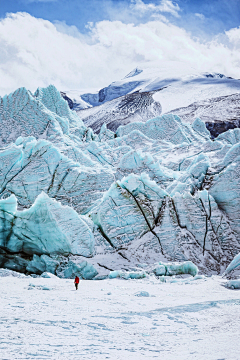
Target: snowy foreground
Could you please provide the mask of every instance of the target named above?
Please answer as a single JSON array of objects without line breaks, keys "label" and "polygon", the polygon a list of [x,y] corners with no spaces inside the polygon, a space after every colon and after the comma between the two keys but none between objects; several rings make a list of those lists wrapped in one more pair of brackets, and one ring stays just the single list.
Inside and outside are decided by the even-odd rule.
[{"label": "snowy foreground", "polygon": [[73,280],[54,278],[11,277],[0,277],[1,300],[0,305],[1,316],[0,323],[0,356],[1,360],[20,359],[152,359],[173,359],[236,360],[240,358],[240,345],[239,341],[240,325],[240,291],[227,289],[223,286],[225,282],[221,277],[214,276],[189,282],[184,278],[181,283],[162,283],[153,277],[146,279],[125,281],[121,279],[97,281],[82,280],[78,291],[74,290]]}]

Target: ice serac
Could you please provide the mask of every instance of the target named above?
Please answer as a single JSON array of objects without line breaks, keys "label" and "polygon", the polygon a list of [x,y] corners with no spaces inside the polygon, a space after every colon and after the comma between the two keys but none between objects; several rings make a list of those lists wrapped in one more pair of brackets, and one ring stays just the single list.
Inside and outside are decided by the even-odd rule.
[{"label": "ice serac", "polygon": [[165,115],[149,120],[145,123],[136,122],[129,124],[125,126],[120,126],[116,132],[117,136],[121,137],[129,133],[134,130],[139,130],[146,136],[151,139],[158,140],[164,140],[174,144],[175,145],[185,143],[190,143],[194,141],[201,141],[203,136],[205,138],[207,137],[207,133],[203,127],[199,119],[197,123],[195,122],[193,127],[188,124],[182,123],[181,119],[178,116],[171,114]]},{"label": "ice serac", "polygon": [[98,272],[94,267],[93,265],[88,263],[87,261],[75,260],[76,261],[70,260],[64,265],[60,267],[57,271],[57,275],[60,277],[74,279],[76,275],[77,276],[81,279],[91,280],[92,279],[96,276],[97,276]]},{"label": "ice serac", "polygon": [[13,93],[0,99],[0,104],[1,134],[1,146],[8,144],[16,140],[20,135],[25,136],[34,136],[38,138],[40,136],[47,136],[58,137],[68,133],[69,124],[68,119],[64,119],[60,122],[58,122],[58,118],[56,114],[50,111],[28,91],[24,88],[20,88]]},{"label": "ice serac", "polygon": [[[98,135],[84,125],[52,85],[45,89],[39,88],[34,95],[23,88],[1,99],[0,120],[1,143],[0,156],[0,266],[21,272],[39,274],[48,272],[64,277],[72,277],[77,273],[83,278],[106,278],[111,270],[127,271],[145,264],[158,263],[157,273],[165,272],[163,263],[192,261],[204,273],[222,273],[231,261],[240,251],[240,184],[239,180],[240,148],[239,128],[232,130],[221,135],[213,141],[203,122],[198,118],[186,125],[178,116],[171,114],[155,117],[145,122],[134,122],[118,128],[116,133],[103,124]],[[116,100],[127,106],[126,99]],[[136,100],[138,94],[127,94],[132,96]],[[87,110],[100,111],[100,107]]]},{"label": "ice serac", "polygon": [[102,201],[97,210],[97,214],[93,217],[95,222],[100,228],[102,233],[113,247],[117,248],[132,241],[146,232],[153,231],[155,219],[156,218],[163,199],[166,194],[166,192],[157,186],[155,182],[151,181],[146,174],[139,175],[141,176],[130,175],[120,181],[113,183],[109,190],[104,196]]},{"label": "ice serac", "polygon": [[217,137],[217,139],[224,142],[225,143],[229,144],[234,145],[240,142],[240,129],[233,129],[235,130],[230,130],[221,134]]},{"label": "ice serac", "polygon": [[114,179],[112,172],[108,169],[100,166],[94,166],[96,163],[90,159],[87,155],[83,155],[79,160],[80,155],[75,161],[61,153],[58,147],[54,146],[51,142],[43,139],[37,141],[34,137],[26,138],[19,137],[14,144],[0,150],[0,196],[5,197],[11,194],[15,194],[18,199],[19,205],[23,208],[31,206],[42,191],[66,205],[71,205],[78,213],[86,213],[91,207],[94,202],[102,197],[104,191],[108,189]]},{"label": "ice serac", "polygon": [[63,99],[59,91],[52,85],[51,85],[46,88],[38,88],[35,93],[34,95],[36,100],[37,100],[43,104],[46,108],[60,117],[68,120],[69,124],[70,127],[81,126],[79,127],[83,126],[83,124],[75,112],[71,111],[69,107],[67,102]]},{"label": "ice serac", "polygon": [[229,220],[231,227],[234,232],[239,243],[240,241],[240,142],[231,147],[225,156],[220,167],[220,171],[216,174],[210,175],[210,184],[209,188],[209,192],[213,197],[217,203],[219,208],[226,215]]},{"label": "ice serac", "polygon": [[[92,214],[93,220],[99,227],[102,234],[112,247],[116,249],[127,248],[135,241],[139,240],[145,236],[149,236],[144,247],[158,248],[160,253],[172,261],[182,261],[191,260],[201,269],[206,268],[210,271],[220,272],[226,266],[228,259],[233,257],[240,250],[240,246],[226,216],[219,209],[213,197],[205,190],[197,191],[193,195],[189,192],[177,193],[172,197],[154,182],[149,179],[148,175],[142,174],[141,176],[131,175],[113,184],[98,206],[96,213]],[[136,250],[134,256],[138,254]]]},{"label": "ice serac", "polygon": [[1,225],[1,240],[0,247],[11,253],[17,253],[21,252],[30,255],[36,254],[40,255],[45,254],[64,254],[62,255],[75,254],[87,257],[93,256],[94,252],[94,237],[92,231],[84,217],[78,214],[71,208],[67,206],[63,206],[55,200],[48,197],[45,193],[41,193],[37,198],[35,202],[29,209],[22,211],[16,211],[16,200],[13,195],[10,200],[8,199],[0,201],[3,209],[8,208],[11,200],[13,204],[12,207],[12,212],[2,210]]},{"label": "ice serac", "polygon": [[237,268],[240,268],[240,253],[238,254],[237,254],[228,266],[225,271],[223,275],[227,275],[228,274]]},{"label": "ice serac", "polygon": [[72,111],[69,107],[67,101],[65,101],[58,90],[52,85],[50,85],[46,88],[38,88],[34,95],[35,99],[38,101],[47,109],[53,114],[60,125],[63,131],[63,133],[69,135],[71,139],[78,138],[76,139],[89,141],[94,138],[94,134],[92,129],[87,129],[86,127],[75,111]]},{"label": "ice serac", "polygon": [[0,131],[1,135],[0,145],[3,146],[15,141],[20,136],[33,136],[38,139],[40,138],[51,139],[51,141],[58,142],[62,140],[67,136],[66,141],[70,139],[85,140],[90,141],[94,136],[92,130],[87,128],[77,115],[75,111],[70,110],[67,102],[61,96],[57,89],[52,85],[46,88],[40,88],[33,94],[25,88],[21,88],[10,94],[0,98],[0,117],[1,127]]}]

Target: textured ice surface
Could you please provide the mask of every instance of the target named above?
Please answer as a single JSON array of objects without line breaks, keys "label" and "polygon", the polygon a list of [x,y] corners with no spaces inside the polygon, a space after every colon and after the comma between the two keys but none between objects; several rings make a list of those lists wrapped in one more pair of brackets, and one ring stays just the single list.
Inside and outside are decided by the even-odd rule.
[{"label": "textured ice surface", "polygon": [[20,273],[12,270],[6,269],[0,269],[0,277],[9,277],[24,278],[27,276],[25,275]]},{"label": "textured ice surface", "polygon": [[[67,103],[53,85],[45,89],[38,89],[34,95],[23,88],[1,99],[0,116],[1,147],[0,152],[0,266],[17,271],[35,273],[49,272],[74,277],[74,266],[85,262],[88,256],[88,264],[82,274],[83,278],[105,277],[113,270],[129,271],[143,263],[147,264],[191,261],[204,273],[223,273],[233,258],[240,250],[240,152],[239,133],[237,129],[226,132],[213,141],[203,122],[198,118],[190,124],[184,123],[178,116],[170,114],[151,119],[146,122],[136,122],[119,127],[116,134],[103,125],[98,136],[84,125],[76,113],[70,110]],[[160,277],[163,270],[160,264],[156,272]],[[62,255],[65,259],[55,259],[54,254]],[[66,258],[69,254],[79,256],[73,259]],[[76,265],[68,266],[68,260]]]},{"label": "textured ice surface", "polygon": [[142,132],[146,136],[151,139],[158,140],[163,140],[167,141],[176,145],[178,144],[187,143],[187,144],[193,141],[201,141],[201,138],[209,138],[210,134],[208,135],[203,123],[199,120],[192,125],[182,123],[180,118],[175,115],[169,114],[149,120],[145,123],[136,122],[129,124],[125,126],[120,126],[117,130],[117,136],[121,137],[129,133],[134,130],[138,130]]},{"label": "textured ice surface", "polygon": [[121,278],[126,280],[131,279],[141,279],[146,277],[148,275],[143,271],[134,271],[130,272],[128,271],[114,270],[116,271],[111,271],[109,274],[109,279]]},{"label": "textured ice surface", "polygon": [[231,280],[229,281],[228,281],[226,285],[228,288],[235,289],[240,289],[240,280]]},{"label": "textured ice surface", "polygon": [[104,196],[101,204],[99,204],[97,215],[95,216],[94,221],[105,235],[112,246],[117,247],[130,242],[145,232],[151,231],[153,227],[154,221],[158,214],[158,210],[161,206],[164,196],[167,195],[165,191],[159,188],[156,183],[151,181],[147,175],[143,174],[140,176],[131,175],[113,184],[109,190]]},{"label": "textured ice surface", "polygon": [[18,138],[16,144],[12,144],[7,147],[0,150],[0,192],[3,197],[6,194],[16,194],[20,205],[24,207],[28,207],[35,201],[37,196],[43,191],[51,197],[71,206],[80,213],[87,212],[90,208],[94,201],[102,197],[104,191],[106,191],[114,180],[113,174],[106,168],[97,165],[88,157],[79,159],[80,156],[74,161],[60,152],[60,150],[49,141],[45,140],[39,140],[31,137],[29,138]]},{"label": "textured ice surface", "polygon": [[231,262],[226,269],[224,273],[224,275],[226,275],[237,268],[240,267],[240,253],[238,254],[237,254]]},{"label": "textured ice surface", "polygon": [[157,276],[165,276],[169,277],[177,275],[184,275],[188,274],[194,277],[198,274],[198,270],[197,266],[190,261],[179,263],[165,263],[159,262],[159,263],[146,268],[147,269],[141,270],[137,269],[133,271],[128,271],[118,270],[110,271],[109,276],[108,274],[109,279],[121,278],[126,280],[131,279],[139,279],[143,278],[148,277],[149,274],[154,274]]},{"label": "textured ice surface", "polygon": [[98,274],[98,272],[94,267],[94,266],[90,264],[86,261],[79,262],[77,261],[75,262],[71,260],[64,266],[64,265],[59,269],[57,271],[57,275],[64,278],[68,278],[73,279],[77,276],[83,279],[91,280],[92,279]]},{"label": "textured ice surface", "polygon": [[186,261],[188,262],[177,263],[167,264],[160,262],[158,266],[153,269],[153,273],[154,272],[156,276],[163,276],[163,275],[167,276],[180,275],[185,274],[189,274],[193,276],[195,276],[198,274],[198,270],[197,266],[192,263],[191,261]]},{"label": "textured ice surface", "polygon": [[[35,254],[67,254],[71,253],[86,256],[92,256],[94,252],[94,238],[92,232],[83,216],[79,215],[71,208],[67,206],[63,206],[58,202],[48,197],[45,193],[41,193],[31,207],[23,211],[16,211],[16,199],[13,195],[9,198],[5,200],[1,200],[1,219],[0,217],[1,239],[0,244],[2,248],[13,253],[23,252],[30,255]],[[10,201],[12,201],[12,209],[10,209]]]},{"label": "textured ice surface", "polygon": [[50,272],[45,272],[41,274],[41,277],[44,278],[50,278],[55,279],[58,277]]},{"label": "textured ice surface", "polygon": [[17,136],[34,136],[37,138],[48,138],[52,140],[56,140],[66,135],[75,135],[81,139],[83,139],[86,135],[87,129],[76,113],[70,110],[66,101],[61,96],[55,87],[52,85],[45,89],[39,88],[34,95],[32,94],[24,88],[20,88],[13,93],[0,99],[1,140],[0,144],[3,146],[16,140]]}]

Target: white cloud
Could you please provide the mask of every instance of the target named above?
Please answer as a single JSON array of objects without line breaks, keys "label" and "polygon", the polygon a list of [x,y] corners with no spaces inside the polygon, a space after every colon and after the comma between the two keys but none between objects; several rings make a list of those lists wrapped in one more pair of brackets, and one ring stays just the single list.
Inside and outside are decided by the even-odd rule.
[{"label": "white cloud", "polygon": [[[106,86],[112,81],[120,79],[139,64],[151,64],[160,67],[167,62],[176,62],[176,68],[180,60],[188,68],[193,67],[198,71],[217,71],[229,76],[240,78],[240,61],[239,48],[230,48],[216,40],[204,44],[193,38],[185,30],[166,22],[160,21],[154,21],[139,25],[125,24],[119,21],[102,21],[94,25],[89,26],[90,32],[86,36],[82,34],[74,27],[69,27],[64,23],[59,23],[55,25],[48,21],[41,19],[37,19],[25,13],[9,14],[5,19],[0,21],[0,96],[13,91],[19,87],[24,86],[33,91],[39,86],[46,86],[52,83],[60,90],[77,89],[92,87],[100,88]],[[226,35],[237,44],[239,29],[233,29]]]},{"label": "white cloud", "polygon": [[151,13],[155,14],[160,12],[169,13],[175,17],[179,17],[179,14],[180,8],[178,4],[174,4],[171,0],[161,0],[158,5],[153,4],[155,3],[150,3],[146,4],[141,0],[131,0],[132,4],[131,9],[142,14]]},{"label": "white cloud", "polygon": [[[65,21],[59,21],[57,20],[53,22],[53,23],[58,32],[68,35],[72,37],[78,38],[84,40],[84,41],[86,40],[86,36],[82,35],[79,31],[77,27],[74,25],[67,25]],[[89,29],[91,25],[89,23]]]},{"label": "white cloud", "polygon": [[240,27],[236,28],[233,28],[228,31],[225,32],[229,40],[235,47],[240,49]]},{"label": "white cloud", "polygon": [[195,13],[195,16],[202,20],[206,19],[205,18],[205,16],[203,14],[199,13]]}]

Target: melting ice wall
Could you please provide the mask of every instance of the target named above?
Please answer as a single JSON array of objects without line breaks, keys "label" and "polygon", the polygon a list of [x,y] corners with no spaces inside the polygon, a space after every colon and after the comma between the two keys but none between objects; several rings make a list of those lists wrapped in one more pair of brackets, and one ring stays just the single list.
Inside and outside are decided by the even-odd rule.
[{"label": "melting ice wall", "polygon": [[[8,267],[9,260],[18,262],[31,260],[35,265],[25,265],[30,269],[36,268],[37,256],[73,255],[90,258],[89,263],[107,268],[134,266],[143,263],[152,263],[160,259],[171,261],[183,261],[192,260],[203,271],[221,273],[240,250],[240,130],[236,129],[226,132],[213,141],[203,122],[197,118],[192,125],[182,123],[180,118],[171,114],[155,118],[143,123],[133,123],[119,127],[116,135],[104,126],[97,137],[68,106],[54,86],[44,89],[38,89],[34,95],[22,88],[10,95],[0,99],[0,125],[1,139],[0,164],[0,266]],[[74,264],[68,268],[63,268],[62,272],[74,274]]]}]

